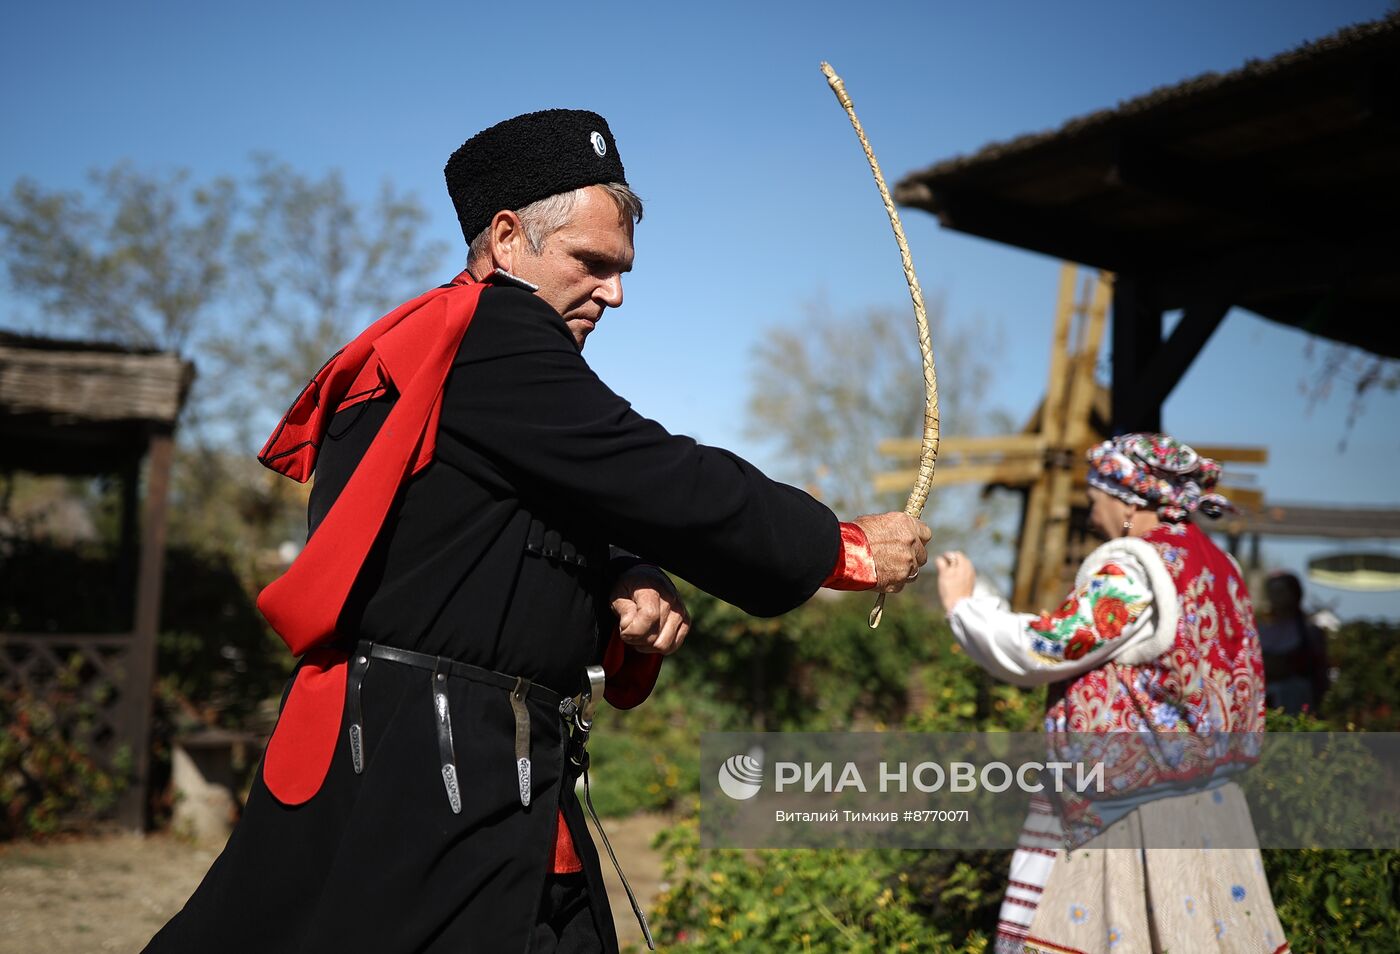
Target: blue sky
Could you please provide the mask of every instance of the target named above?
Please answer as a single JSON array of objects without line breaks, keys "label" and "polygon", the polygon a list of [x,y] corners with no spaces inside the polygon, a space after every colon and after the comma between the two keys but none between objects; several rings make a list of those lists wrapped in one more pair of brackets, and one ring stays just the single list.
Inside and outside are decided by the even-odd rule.
[{"label": "blue sky", "polygon": [[[126,159],[147,171],[189,167],[199,177],[246,172],[250,153],[268,151],[313,176],[339,167],[356,195],[368,200],[384,180],[417,195],[431,211],[430,237],[462,245],[440,175],[447,155],[472,132],[515,113],[555,106],[591,107],[609,118],[632,183],[648,203],[625,305],[590,339],[588,357],[606,381],[666,426],[781,466],[741,436],[751,347],[766,326],[799,321],[804,303],[822,295],[838,310],[879,304],[908,309],[897,254],[859,147],[817,68],[825,58],[843,75],[888,178],[1095,110],[1204,71],[1224,71],[1387,11],[1386,0],[987,3],[610,4],[592,15],[580,4],[478,5],[437,3],[67,3],[14,5],[0,39],[0,189],[26,175],[51,188],[81,188],[85,171]],[[1166,406],[1165,426],[1189,441],[1268,444],[1273,456],[1261,484],[1272,500],[1400,505],[1400,439],[1400,396],[1374,397],[1339,455],[1347,402],[1340,395],[1313,407],[1299,392],[1311,371],[1305,336],[1236,311],[1224,324]],[[1026,415],[1043,390],[1057,262],[940,229],[930,215],[906,210],[905,224],[925,293],[943,292],[952,323],[987,325],[999,343],[993,400],[1017,419]],[[1345,597],[1343,611],[1400,618],[1400,596]],[[1270,562],[1296,567],[1334,544],[1266,544]],[[0,324],[24,307],[0,289]],[[1341,594],[1314,589],[1323,602]]]}]

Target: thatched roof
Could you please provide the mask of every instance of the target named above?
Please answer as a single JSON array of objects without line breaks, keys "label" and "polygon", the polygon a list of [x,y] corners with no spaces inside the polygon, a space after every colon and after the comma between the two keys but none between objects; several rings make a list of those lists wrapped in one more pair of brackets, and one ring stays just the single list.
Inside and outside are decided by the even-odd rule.
[{"label": "thatched roof", "polygon": [[1392,228],[1400,207],[1400,15],[1351,27],[1268,60],[1252,61],[1227,74],[1209,73],[1069,121],[1056,130],[1022,136],[908,175],[895,186],[896,201],[936,213],[945,226],[1063,258],[1150,279],[1164,308],[1211,301],[1240,305],[1271,319],[1385,354],[1400,357],[1400,247]]},{"label": "thatched roof", "polygon": [[0,440],[11,463],[25,469],[100,472],[144,451],[147,433],[173,428],[194,376],[194,366],[173,354],[145,349],[130,349],[105,343],[50,339],[0,332]]}]

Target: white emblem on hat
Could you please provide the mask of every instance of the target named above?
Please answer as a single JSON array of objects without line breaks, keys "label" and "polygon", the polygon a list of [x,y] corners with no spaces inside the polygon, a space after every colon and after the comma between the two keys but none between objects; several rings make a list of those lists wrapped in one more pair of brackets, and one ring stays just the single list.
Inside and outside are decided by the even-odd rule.
[{"label": "white emblem on hat", "polygon": [[590,139],[593,149],[599,157],[605,157],[607,150],[607,144],[602,134],[596,130],[590,133]]}]

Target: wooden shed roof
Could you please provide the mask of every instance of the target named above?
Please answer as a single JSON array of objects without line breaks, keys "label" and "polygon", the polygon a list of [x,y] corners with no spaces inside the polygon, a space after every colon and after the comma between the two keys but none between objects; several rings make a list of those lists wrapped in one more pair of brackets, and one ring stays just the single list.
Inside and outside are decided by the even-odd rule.
[{"label": "wooden shed roof", "polygon": [[0,446],[4,447],[7,464],[31,470],[83,473],[104,473],[143,453],[149,433],[172,430],[194,377],[194,366],[173,353],[125,348],[107,343],[61,340],[0,332]]},{"label": "wooden shed roof", "polygon": [[1392,224],[1400,217],[1400,14],[1349,28],[1266,61],[1252,61],[1232,73],[1203,75],[1067,122],[1057,130],[1019,137],[905,176],[894,189],[897,202],[934,212],[945,227],[1137,277],[1150,283],[1161,306],[1168,309],[1197,304],[1237,304],[1272,320],[1393,357],[1400,356],[1400,243]]}]

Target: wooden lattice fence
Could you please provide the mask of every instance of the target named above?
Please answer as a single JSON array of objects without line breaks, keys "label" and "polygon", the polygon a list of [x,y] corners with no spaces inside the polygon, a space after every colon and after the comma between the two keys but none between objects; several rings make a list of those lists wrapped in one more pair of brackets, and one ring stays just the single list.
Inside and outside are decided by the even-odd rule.
[{"label": "wooden lattice fence", "polygon": [[[7,452],[0,469],[41,474],[116,475],[122,482],[121,539],[113,585],[135,589],[129,632],[99,634],[0,632],[0,709],[46,720],[51,736],[88,755],[96,769],[123,775],[129,783],[116,802],[116,817],[126,828],[143,827],[149,768],[156,635],[159,625],[169,485],[175,424],[194,374],[193,366],[171,354],[102,344],[52,340],[0,333],[0,444]],[[74,587],[73,600],[85,598]]]}]

